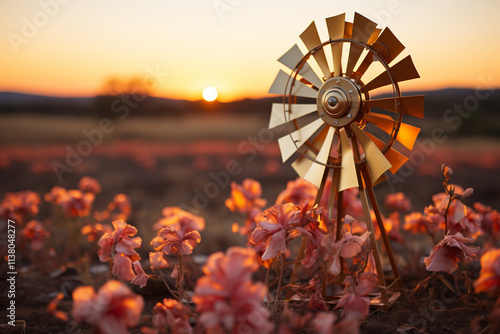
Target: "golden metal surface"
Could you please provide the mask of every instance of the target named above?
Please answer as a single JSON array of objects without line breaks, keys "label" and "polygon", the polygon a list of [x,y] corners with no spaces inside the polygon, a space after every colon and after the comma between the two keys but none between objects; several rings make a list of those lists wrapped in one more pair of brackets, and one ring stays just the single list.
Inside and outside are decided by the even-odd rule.
[{"label": "golden metal surface", "polygon": [[324,122],[320,119],[318,119],[305,126],[300,128],[289,135],[286,135],[278,139],[278,142],[282,156],[283,163],[285,162],[297,151],[297,147],[301,147],[320,127],[324,125]]},{"label": "golden metal surface", "polygon": [[350,126],[353,131],[356,138],[360,143],[363,148],[365,154],[366,160],[370,174],[371,179],[375,181],[379,179],[379,177],[392,167],[391,164],[376,145],[370,139],[363,130],[361,130],[357,124],[353,123]]},{"label": "golden metal surface", "polygon": [[[371,184],[370,180],[365,180],[366,182],[360,182],[359,189],[359,197],[362,204],[365,221],[368,231],[372,233],[369,234],[370,243],[374,256],[375,263],[377,272],[379,288],[381,295],[383,303],[386,304],[388,303],[388,299],[387,295],[385,278],[381,261],[379,248],[375,237],[375,233],[371,216],[370,208],[367,197],[365,189],[369,187],[371,188]],[[357,144],[358,137],[356,135],[353,139],[354,155],[356,160],[360,161],[360,156]],[[363,165],[358,165],[356,169],[357,174],[359,179],[364,181],[364,175],[362,172]],[[363,131],[358,128],[361,132]]]},{"label": "golden metal surface", "polygon": [[346,21],[344,27],[344,38],[349,39],[351,38],[352,34],[353,27],[353,23],[349,22]]},{"label": "golden metal surface", "polygon": [[[318,114],[324,121],[326,123],[334,127],[339,128],[347,126],[357,118],[360,108],[362,99],[357,85],[348,78],[344,77],[334,77],[323,84],[318,92],[316,100]],[[329,98],[331,97],[335,98],[338,102],[333,106],[329,105]]]},{"label": "golden metal surface", "polygon": [[340,128],[339,133],[340,140],[341,146],[341,167],[339,185],[339,191],[359,186],[356,170],[355,162],[352,148],[344,128]]},{"label": "golden metal surface", "polygon": [[[401,53],[405,49],[404,45],[402,45],[389,28],[385,28],[376,41],[372,43],[368,42],[378,53],[378,55],[384,59],[388,64]],[[374,61],[374,56],[372,52],[368,52],[368,53],[353,75],[354,78],[358,80],[361,78],[368,68]]]},{"label": "golden metal surface", "polygon": [[[390,72],[396,82],[400,82],[413,79],[420,77],[412,61],[411,56],[408,56],[390,68]],[[372,90],[378,88],[391,84],[390,76],[387,71],[386,70],[367,84],[360,90],[363,92],[367,92]]]},{"label": "golden metal surface", "polygon": [[[353,24],[352,35],[351,39],[366,43],[375,31],[377,25],[376,23],[357,13],[355,13]],[[363,46],[355,43],[351,43],[349,53],[348,61],[345,73],[346,76],[351,77],[354,68],[364,48]]]},{"label": "golden metal surface", "polygon": [[[289,77],[284,71],[280,70],[268,92],[269,94],[273,94],[282,95],[289,92],[289,87],[286,87]],[[317,91],[309,87],[300,81],[296,80],[294,83],[292,90],[291,95],[305,97],[316,98],[317,94]],[[290,78],[289,85],[292,81]]]},{"label": "golden metal surface", "polygon": [[[334,127],[329,127],[328,132],[326,137],[321,148],[316,157],[316,160],[321,163],[326,164],[330,156],[330,152],[332,147],[335,131]],[[304,178],[315,185],[315,186],[319,188],[321,184],[322,178],[325,171],[325,166],[314,162],[306,174]]]},{"label": "golden metal surface", "polygon": [[[395,174],[399,168],[403,165],[408,161],[408,157],[407,157],[395,149],[391,147],[384,155],[389,161],[392,166],[389,171],[393,174]],[[371,134],[367,132],[364,133],[374,142],[374,144],[381,150],[385,147],[385,143]]]},{"label": "golden metal surface", "polygon": [[[304,43],[309,51],[322,44],[314,21],[309,25],[309,27],[299,36]],[[325,53],[323,48],[318,48],[313,54],[314,58],[318,64],[326,80],[327,79],[331,78],[331,75]]]},{"label": "golden metal surface", "polygon": [[392,32],[389,28],[385,28],[383,32],[381,33],[379,37],[371,46],[376,49],[381,57],[388,63],[392,62],[405,48],[405,47],[397,38]]},{"label": "golden metal surface", "polygon": [[[340,39],[344,38],[345,17],[345,13],[332,17],[326,19],[327,28],[328,28],[329,37],[331,40]],[[335,76],[342,76],[342,54],[343,42],[331,44],[333,59],[333,67]]]},{"label": "golden metal surface", "polygon": [[417,95],[415,96],[404,96],[400,98],[394,97],[363,101],[367,107],[371,108],[375,107],[376,108],[384,109],[390,111],[395,112],[395,101],[397,100],[401,105],[401,113],[420,118],[424,118],[424,103],[425,95]]},{"label": "golden metal surface", "polygon": [[289,111],[285,121],[284,108],[283,104],[279,103],[273,103],[272,105],[271,116],[269,125],[269,129],[271,129],[284,124],[288,121],[290,121],[301,117],[314,112],[317,110],[317,105],[313,104],[292,104],[290,110],[288,104],[284,107]]},{"label": "golden metal surface", "polygon": [[[294,169],[301,178],[304,178],[307,172],[310,168],[313,163],[313,161],[302,155],[291,164]],[[329,127],[322,130],[314,140],[312,145],[316,150],[317,153],[321,148],[325,140],[327,134],[329,130]],[[312,158],[316,158],[316,154],[311,149],[307,149],[305,154]]]},{"label": "golden metal surface", "polygon": [[[405,123],[401,123],[398,134],[396,140],[406,147],[410,150],[412,150],[416,140],[421,129]],[[364,115],[364,119],[369,122],[375,125],[381,129],[385,132],[391,135],[393,129],[394,121],[386,115],[373,113],[368,113]]]},{"label": "golden metal surface", "polygon": [[[290,69],[293,70],[303,57],[304,56],[296,43],[291,49],[278,59],[279,62],[286,66]],[[318,88],[323,84],[323,83],[306,61],[302,66],[298,74],[305,79]]]},{"label": "golden metal surface", "polygon": [[375,41],[376,41],[380,34],[382,30],[383,29],[377,28],[373,31],[373,32],[368,41],[367,40],[367,44],[371,44],[370,45]]}]

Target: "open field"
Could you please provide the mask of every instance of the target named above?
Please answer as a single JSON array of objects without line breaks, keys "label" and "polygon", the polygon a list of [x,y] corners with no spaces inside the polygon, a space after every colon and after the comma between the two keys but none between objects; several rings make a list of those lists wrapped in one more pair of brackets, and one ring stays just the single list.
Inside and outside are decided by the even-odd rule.
[{"label": "open field", "polygon": [[[244,218],[239,214],[232,214],[224,204],[231,192],[230,181],[240,183],[247,178],[253,178],[262,184],[263,196],[269,206],[273,205],[277,196],[296,175],[289,163],[282,164],[277,139],[263,136],[261,130],[266,128],[265,122],[251,117],[225,118],[186,118],[178,121],[151,119],[133,119],[115,123],[116,128],[108,133],[85,154],[74,158],[81,142],[88,139],[82,131],[100,128],[95,120],[74,118],[10,116],[2,115],[0,119],[0,197],[11,191],[32,190],[42,196],[56,185],[69,189],[76,188],[79,180],[84,176],[93,176],[102,185],[102,192],[96,196],[93,209],[103,211],[116,194],[123,193],[130,198],[132,212],[127,222],[137,227],[144,244],[138,252],[146,260],[150,251],[149,241],[156,235],[151,226],[161,217],[161,209],[167,206],[178,206],[206,219],[206,228],[201,233],[202,241],[193,253],[201,257],[236,246],[245,246],[247,238],[231,232],[233,221],[243,226]],[[424,136],[416,145],[414,152],[419,152],[395,175],[375,189],[380,204],[389,192],[403,191],[411,201],[413,211],[423,211],[424,207],[432,204],[431,195],[442,191],[440,166],[443,162],[454,169],[453,182],[474,189],[474,195],[463,202],[470,206],[477,201],[500,209],[500,172],[500,140],[489,138],[450,138],[446,142],[430,147]],[[361,324],[361,333],[388,333],[400,328],[406,328],[403,333],[420,333],[415,329],[404,325],[410,322],[420,328],[424,322],[429,332],[453,333],[468,327],[473,317],[484,317],[491,305],[483,299],[473,311],[465,308],[460,300],[456,299],[444,305],[444,309],[436,311],[425,305],[423,300],[409,292],[426,276],[422,260],[419,266],[406,257],[405,249],[411,245],[419,249],[425,246],[433,247],[429,239],[411,237],[404,248],[400,243],[393,246],[403,271],[404,293],[389,311],[379,310],[372,312]],[[18,319],[26,320],[28,332],[47,333],[65,333],[86,330],[85,326],[74,327],[75,323],[67,323],[46,314],[46,306],[58,290],[67,294],[58,307],[68,313],[73,302],[68,298],[74,288],[82,283],[78,274],[72,267],[57,276],[49,276],[43,266],[34,265],[24,258],[20,264],[23,272],[18,278],[18,298],[27,301],[19,304]],[[147,314],[166,292],[152,279],[146,289],[135,289],[145,298]],[[94,285],[100,285],[110,278],[106,268],[98,260],[94,246],[90,246],[90,262],[100,274],[94,276]],[[53,207],[42,199],[38,219],[44,221],[51,216]],[[151,321],[150,315],[145,315],[140,325],[149,326]],[[387,215],[391,212],[382,205],[383,214]],[[55,226],[51,226],[53,235],[59,234]],[[418,268],[411,275],[408,268]],[[67,170],[61,173],[61,166],[67,166]],[[478,263],[473,263],[473,268],[478,271]],[[405,237],[411,235],[405,230]]]}]

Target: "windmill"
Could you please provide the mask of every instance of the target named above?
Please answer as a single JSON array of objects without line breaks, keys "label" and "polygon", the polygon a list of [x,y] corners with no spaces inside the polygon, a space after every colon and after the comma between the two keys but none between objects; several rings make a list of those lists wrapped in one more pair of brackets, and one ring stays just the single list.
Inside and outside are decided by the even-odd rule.
[{"label": "windmill", "polygon": [[[389,28],[379,29],[376,23],[355,12],[353,23],[345,21],[345,14],[326,18],[329,39],[322,43],[314,20],[300,36],[308,51],[305,55],[296,44],[277,60],[290,70],[290,74],[280,70],[268,93],[283,95],[283,103],[273,103],[269,129],[285,125],[288,133],[278,140],[283,162],[297,156],[292,166],[298,174],[318,187],[317,205],[325,191],[329,192],[328,210],[332,218],[333,208],[337,208],[337,240],[341,239],[343,211],[343,190],[358,187],[366,224],[370,234],[370,240],[379,280],[379,298],[371,303],[388,306],[397,298],[398,294],[390,293],[390,288],[400,286],[400,276],[383,222],[373,189],[375,185],[387,179],[386,172],[395,173],[409,159],[401,150],[411,151],[421,129],[403,122],[403,115],[423,118],[424,95],[402,96],[398,83],[420,77],[409,55],[391,65],[405,48]],[[370,207],[374,212],[393,274],[393,277],[384,277],[380,249],[375,239],[373,223],[370,212]],[[371,98],[372,93],[383,88],[392,88],[390,96],[383,98]],[[296,265],[292,271],[291,284],[296,281],[300,264]],[[364,78],[370,70],[380,74],[365,83]],[[305,244],[303,239],[298,256],[298,261],[304,256]],[[325,189],[326,179],[332,175],[331,189]],[[324,286],[333,281],[326,276]]]}]

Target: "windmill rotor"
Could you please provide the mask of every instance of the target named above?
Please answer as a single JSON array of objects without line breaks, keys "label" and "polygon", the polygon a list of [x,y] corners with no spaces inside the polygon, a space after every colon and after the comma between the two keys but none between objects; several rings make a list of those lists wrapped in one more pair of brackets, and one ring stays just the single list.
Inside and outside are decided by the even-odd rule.
[{"label": "windmill rotor", "polygon": [[[375,23],[356,13],[352,24],[344,21],[345,14],[326,19],[330,39],[321,43],[314,21],[300,36],[309,51],[304,55],[296,44],[278,60],[292,71],[290,75],[280,70],[268,93],[283,95],[283,104],[273,104],[270,129],[286,123],[288,134],[278,140],[284,163],[297,151],[301,155],[292,165],[299,175],[309,180],[319,187],[319,177],[314,177],[302,165],[306,164],[311,168],[316,164],[325,167],[341,169],[341,180],[349,179],[353,171],[349,171],[342,167],[335,155],[323,154],[318,158],[321,148],[325,151],[330,144],[323,141],[331,136],[322,136],[322,129],[333,133],[333,138],[337,138],[338,146],[352,146],[352,140],[339,141],[341,130],[345,131],[348,138],[356,136],[361,145],[364,156],[354,164],[366,163],[375,182],[386,171],[396,172],[408,158],[391,146],[397,141],[411,151],[420,129],[403,122],[403,114],[423,118],[423,96],[401,96],[398,82],[419,78],[410,56],[392,66],[388,66],[405,48],[389,29],[377,29]],[[384,69],[382,73],[366,84],[362,82],[362,77],[374,61],[380,62]],[[393,96],[388,98],[370,99],[370,92],[388,85],[392,86]],[[371,124],[389,135],[389,138],[381,139],[367,129],[366,124]],[[297,120],[316,112],[317,119],[302,127],[298,125]],[[342,52],[345,44],[350,44],[347,64],[344,71],[342,65]],[[331,44],[333,68],[331,72],[324,48]],[[309,64],[310,59],[314,59],[322,72],[319,76]],[[297,97],[311,100],[311,104],[295,103]],[[393,117],[383,113],[376,113],[373,109],[382,109],[393,113]],[[347,187],[357,187],[355,182],[341,182]],[[364,50],[366,55],[357,68],[356,65]],[[375,145],[382,156],[370,148]],[[347,151],[340,147],[336,147],[337,151]]]},{"label": "windmill rotor", "polygon": [[[290,73],[280,70],[269,90],[270,94],[283,95],[283,103],[273,103],[269,128],[286,127],[288,133],[278,139],[283,163],[295,157],[292,166],[298,174],[318,187],[318,203],[328,175],[333,174],[334,178],[330,192],[329,206],[337,205],[337,222],[341,217],[342,191],[358,186],[369,229],[373,230],[370,214],[370,204],[375,212],[381,231],[383,226],[372,187],[388,178],[386,172],[395,173],[408,159],[408,152],[412,150],[420,129],[405,122],[408,116],[423,118],[424,95],[403,96],[399,86],[400,82],[415,79],[419,77],[410,55],[395,62],[405,48],[389,28],[379,29],[376,23],[355,12],[353,22],[346,22],[345,13],[325,19],[329,38],[322,42],[314,20],[299,37],[308,51],[303,53],[296,43],[278,60]],[[385,247],[389,255],[395,276],[399,276],[384,230],[383,234]],[[390,86],[392,90],[391,96],[371,98],[378,89],[384,89]],[[373,63],[378,63],[379,74],[366,80],[368,73],[376,70]],[[371,243],[378,258],[378,249],[372,232]],[[378,272],[382,271],[380,260],[376,258]],[[384,305],[388,303],[387,296],[382,296]]]}]

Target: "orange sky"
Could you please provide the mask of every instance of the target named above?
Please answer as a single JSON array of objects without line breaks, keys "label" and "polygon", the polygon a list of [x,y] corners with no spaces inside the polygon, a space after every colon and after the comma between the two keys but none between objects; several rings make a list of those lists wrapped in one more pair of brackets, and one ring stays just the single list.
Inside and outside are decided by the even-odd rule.
[{"label": "orange sky", "polygon": [[153,95],[183,99],[200,99],[205,86],[213,86],[218,89],[220,101],[265,96],[279,69],[283,67],[276,60],[295,43],[306,51],[298,36],[312,20],[316,21],[322,40],[328,39],[324,18],[346,12],[348,20],[352,21],[354,10],[379,23],[381,29],[388,25],[406,47],[401,57],[411,54],[422,78],[401,85],[405,90],[453,87],[480,87],[481,78],[500,86],[499,42],[500,25],[497,17],[500,7],[498,1],[490,0],[475,3],[468,1],[427,1],[405,0],[370,1],[339,1],[231,0],[151,1],[113,0],[105,1],[47,0],[31,1],[3,0],[0,4],[0,35],[0,91],[9,91],[70,96],[90,96],[102,91],[105,82],[109,77],[128,78],[134,76],[148,76],[148,69],[157,68],[167,75],[158,78]]}]

